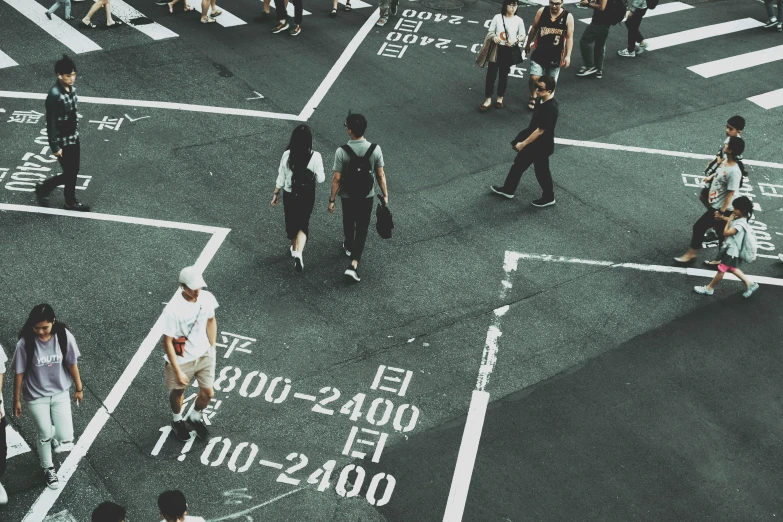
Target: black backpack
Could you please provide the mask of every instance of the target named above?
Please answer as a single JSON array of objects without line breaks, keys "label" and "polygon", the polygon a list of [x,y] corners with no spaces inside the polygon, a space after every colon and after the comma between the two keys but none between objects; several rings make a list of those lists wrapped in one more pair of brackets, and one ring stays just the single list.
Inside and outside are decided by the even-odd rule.
[{"label": "black backpack", "polygon": [[[293,170],[291,181],[291,193],[296,197],[303,197],[307,196],[314,197],[315,192],[316,180],[315,174],[306,166],[299,166]],[[311,152],[310,158],[312,158],[312,154]]]},{"label": "black backpack", "polygon": [[372,143],[364,155],[359,157],[349,145],[344,145],[340,148],[345,151],[349,156],[350,160],[347,169],[341,173],[341,189],[345,191],[350,198],[366,198],[374,186],[374,179],[370,159],[377,145]]},{"label": "black backpack", "polygon": [[628,10],[627,1],[625,0],[608,0],[605,10],[608,12],[608,18],[611,25],[615,25],[624,20]]},{"label": "black backpack", "polygon": [[648,9],[655,9],[657,6],[659,2],[658,0],[647,0],[646,4],[647,4]]},{"label": "black backpack", "polygon": [[[65,326],[61,325],[54,334],[56,335],[57,340],[62,356],[62,362],[64,365],[66,357],[68,344],[67,337],[67,329]],[[25,374],[27,374],[31,367],[31,362],[35,355],[35,336],[34,336],[24,338],[25,342],[26,362]]]}]

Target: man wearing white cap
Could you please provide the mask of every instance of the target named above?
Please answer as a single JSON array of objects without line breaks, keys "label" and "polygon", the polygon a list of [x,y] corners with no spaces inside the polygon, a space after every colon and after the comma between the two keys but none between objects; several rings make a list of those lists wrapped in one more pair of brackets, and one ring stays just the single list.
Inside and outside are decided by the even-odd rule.
[{"label": "man wearing white cap", "polygon": [[[186,441],[190,438],[190,431],[194,430],[200,439],[204,439],[209,435],[201,413],[209,404],[214,394],[213,385],[215,375],[217,326],[215,310],[219,306],[214,296],[203,288],[207,286],[200,271],[196,267],[190,266],[181,270],[179,277],[181,291],[168,303],[163,313],[163,342],[166,353],[165,386],[170,392],[170,403],[173,415],[171,425],[173,434],[181,440]],[[194,407],[187,418],[183,418],[182,411],[184,391],[194,378],[198,381],[199,391]]]}]

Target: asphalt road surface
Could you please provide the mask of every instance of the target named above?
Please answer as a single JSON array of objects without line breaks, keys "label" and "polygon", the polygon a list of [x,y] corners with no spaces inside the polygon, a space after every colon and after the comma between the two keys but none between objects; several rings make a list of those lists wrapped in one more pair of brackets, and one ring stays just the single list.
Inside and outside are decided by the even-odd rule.
[{"label": "asphalt road surface", "polygon": [[[505,109],[480,113],[485,71],[474,65],[474,52],[499,4],[464,0],[402,0],[398,15],[376,28],[376,6],[354,1],[354,10],[329,18],[330,2],[306,3],[301,35],[270,34],[273,22],[253,23],[261,2],[225,0],[220,24],[200,25],[198,12],[173,12],[143,0],[112,5],[125,27],[79,31],[42,15],[49,4],[38,0],[2,0],[0,6],[0,341],[9,357],[30,307],[47,301],[71,327],[79,343],[86,400],[73,414],[79,443],[71,456],[56,456],[63,488],[44,492],[30,415],[10,420],[13,447],[3,481],[11,501],[0,509],[1,522],[86,521],[99,501],[112,500],[128,507],[128,521],[157,520],[156,495],[173,487],[186,493],[191,513],[210,521],[730,521],[777,520],[783,512],[781,335],[783,201],[782,34],[759,28],[766,18],[762,3],[750,0],[663,3],[642,22],[652,50],[633,59],[616,56],[626,39],[624,26],[611,27],[603,79],[574,77],[582,61],[576,44],[570,69],[563,71],[556,94],[561,110],[552,165],[557,205],[541,210],[528,205],[541,194],[531,171],[524,176],[515,200],[491,196],[488,185],[502,181],[514,157],[508,143],[528,122],[526,60],[510,77]],[[358,284],[345,282],[340,216],[327,213],[328,184],[319,187],[302,273],[293,272],[281,209],[270,206],[278,162],[294,126],[306,120],[330,175],[335,150],[347,140],[343,122],[349,110],[367,115],[367,138],[382,145],[395,227],[393,240],[381,240],[372,228]],[[761,257],[745,271],[762,282],[760,290],[746,301],[739,282],[726,279],[711,298],[694,294],[691,288],[712,276],[698,264],[686,269],[671,261],[687,249],[691,226],[701,213],[697,179],[724,138],[724,123],[734,113],[745,116],[749,177],[742,190],[754,199]],[[156,320],[176,290],[178,270],[197,261],[218,301],[219,357],[215,399],[209,409],[211,440],[181,443],[168,433],[170,417]],[[33,182],[60,172],[46,148],[43,97],[54,82],[53,63],[65,51],[77,61],[83,154],[78,198],[94,208],[90,215],[60,211],[61,191],[53,193],[54,210],[44,211],[34,203]],[[571,8],[581,37],[589,11]],[[536,8],[520,6],[519,13],[529,27]],[[83,17],[90,3],[73,3],[74,17]],[[7,404],[12,394],[10,371],[3,389]]]}]

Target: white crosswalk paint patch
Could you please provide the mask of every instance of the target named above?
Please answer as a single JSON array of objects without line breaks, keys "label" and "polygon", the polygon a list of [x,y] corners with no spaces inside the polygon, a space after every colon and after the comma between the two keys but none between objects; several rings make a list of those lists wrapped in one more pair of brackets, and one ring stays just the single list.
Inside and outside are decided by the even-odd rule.
[{"label": "white crosswalk paint patch", "polygon": [[0,50],[0,69],[15,66],[19,64],[5,53]]},{"label": "white crosswalk paint patch", "polygon": [[688,67],[689,70],[705,78],[711,78],[719,75],[733,72],[772,62],[783,60],[783,44],[775,47],[729,57],[706,63]]},{"label": "white crosswalk paint patch", "polygon": [[47,9],[33,0],[3,0],[8,4],[34,23],[43,29],[53,37],[77,54],[100,50],[102,49],[98,44],[88,38],[69,24],[62,20],[53,16],[51,20],[47,19],[45,14]]},{"label": "white crosswalk paint patch", "polygon": [[131,27],[145,34],[154,40],[160,40],[179,36],[176,33],[161,25],[155,22],[137,25],[131,23],[131,20],[142,18],[146,18],[143,14],[122,0],[111,0],[111,10],[113,17],[118,18]]},{"label": "white crosswalk paint patch", "polygon": [[9,425],[6,426],[7,450],[7,458],[11,458],[31,451],[29,446],[21,436]]},{"label": "white crosswalk paint patch", "polygon": [[[660,4],[653,10],[649,8],[642,19],[647,19],[652,17],[664,15],[691,9],[693,9],[693,6],[680,2],[668,2],[670,3]],[[583,18],[579,20],[585,23],[589,23],[592,18]]]},{"label": "white crosswalk paint patch", "polygon": [[783,106],[783,89],[779,89],[759,95],[749,97],[748,100],[767,110]]},{"label": "white crosswalk paint patch", "polygon": [[[220,15],[215,18],[216,22],[223,27],[230,27],[248,24],[245,21],[230,13],[218,5],[218,10],[222,11]],[[190,0],[189,5],[194,8],[196,12],[202,13],[201,3],[197,0]]]},{"label": "white crosswalk paint patch", "polygon": [[647,50],[650,51],[698,41],[704,39],[730,34],[749,29],[763,26],[763,23],[751,18],[745,18],[738,20],[704,26],[667,35],[649,38],[645,39],[648,45]]}]

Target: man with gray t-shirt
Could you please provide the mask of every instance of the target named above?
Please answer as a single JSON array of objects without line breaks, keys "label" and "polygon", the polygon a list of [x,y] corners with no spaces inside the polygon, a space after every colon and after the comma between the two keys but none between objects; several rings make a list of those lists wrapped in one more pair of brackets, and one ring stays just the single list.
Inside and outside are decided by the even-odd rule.
[{"label": "man with gray t-shirt", "polygon": [[[334,212],[336,196],[340,195],[343,215],[344,240],[343,248],[347,256],[351,257],[351,263],[343,274],[357,282],[361,280],[358,274],[358,267],[365,245],[372,212],[374,195],[381,195],[388,205],[388,193],[385,176],[383,156],[380,146],[371,143],[363,138],[368,124],[366,118],[360,114],[349,114],[345,122],[346,130],[350,138],[347,145],[337,149],[334,162],[334,171],[328,209],[330,213]],[[356,171],[358,166],[362,165],[362,158],[368,155],[370,173],[365,173],[369,178],[373,174],[377,185],[372,180],[356,180],[363,174]],[[363,183],[368,181],[367,190],[358,195],[348,184]]]}]

